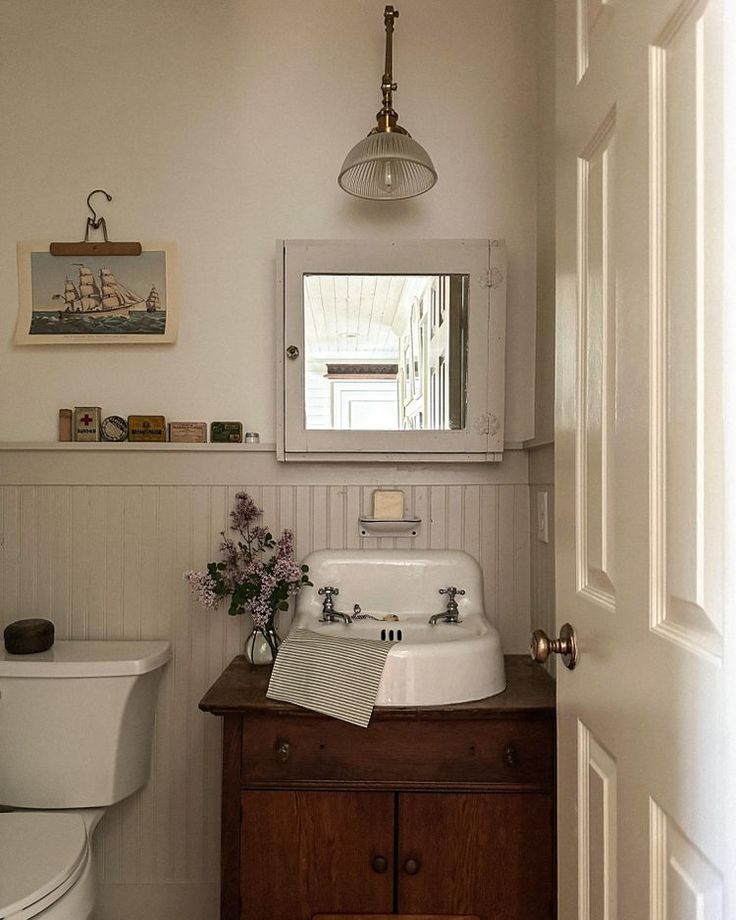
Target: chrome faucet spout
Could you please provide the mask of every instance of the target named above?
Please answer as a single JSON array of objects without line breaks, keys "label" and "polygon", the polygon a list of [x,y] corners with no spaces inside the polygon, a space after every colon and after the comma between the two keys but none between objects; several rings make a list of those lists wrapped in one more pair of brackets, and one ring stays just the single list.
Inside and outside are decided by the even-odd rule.
[{"label": "chrome faucet spout", "polygon": [[460,623],[457,610],[453,611],[447,610],[431,616],[428,621],[429,625],[435,625],[439,622],[456,623]]},{"label": "chrome faucet spout", "polygon": [[341,612],[334,609],[328,613],[324,613],[321,622],[335,622],[340,621],[347,625],[351,624],[353,621],[352,617],[347,614]]}]

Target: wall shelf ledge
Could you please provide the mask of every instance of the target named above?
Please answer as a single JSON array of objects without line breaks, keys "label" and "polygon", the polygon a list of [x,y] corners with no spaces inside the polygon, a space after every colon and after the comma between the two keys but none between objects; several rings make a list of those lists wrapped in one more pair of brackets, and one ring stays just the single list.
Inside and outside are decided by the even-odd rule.
[{"label": "wall shelf ledge", "polygon": [[116,451],[120,452],[139,451],[154,451],[175,452],[179,451],[230,452],[275,452],[276,447],[275,443],[238,443],[234,444],[228,443],[143,442],[16,442],[0,442],[0,451]]}]

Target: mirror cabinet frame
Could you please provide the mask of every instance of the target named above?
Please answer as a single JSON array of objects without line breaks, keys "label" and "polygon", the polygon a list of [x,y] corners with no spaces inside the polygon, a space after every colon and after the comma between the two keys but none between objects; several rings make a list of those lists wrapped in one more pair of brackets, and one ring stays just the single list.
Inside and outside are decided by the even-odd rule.
[{"label": "mirror cabinet frame", "polygon": [[[504,439],[506,291],[507,262],[504,240],[280,240],[277,261],[277,295],[281,315],[277,349],[277,456],[278,460],[341,461],[501,461]],[[443,275],[460,274],[469,276],[467,315],[467,399],[464,429],[379,431],[324,429],[306,429],[305,417],[304,275],[308,274],[385,274]]]}]

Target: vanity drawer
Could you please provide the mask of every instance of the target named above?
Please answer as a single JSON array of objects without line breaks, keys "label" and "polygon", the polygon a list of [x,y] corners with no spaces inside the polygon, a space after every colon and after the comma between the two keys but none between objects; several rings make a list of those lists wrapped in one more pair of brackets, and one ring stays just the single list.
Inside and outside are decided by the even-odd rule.
[{"label": "vanity drawer", "polygon": [[369,783],[413,787],[440,784],[527,786],[550,789],[554,780],[554,723],[553,719],[455,720],[415,719],[376,721],[366,730],[332,719],[308,718],[296,715],[280,718],[252,716],[243,718],[241,780],[243,785],[266,786],[300,786],[314,781],[332,784]]}]

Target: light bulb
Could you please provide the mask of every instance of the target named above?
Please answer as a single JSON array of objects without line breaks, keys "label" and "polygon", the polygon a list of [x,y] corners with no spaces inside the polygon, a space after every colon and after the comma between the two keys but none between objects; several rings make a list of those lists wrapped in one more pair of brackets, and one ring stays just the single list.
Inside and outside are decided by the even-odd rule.
[{"label": "light bulb", "polygon": [[394,161],[390,159],[387,159],[383,161],[379,183],[381,187],[386,193],[390,193],[392,191],[394,183]]}]

